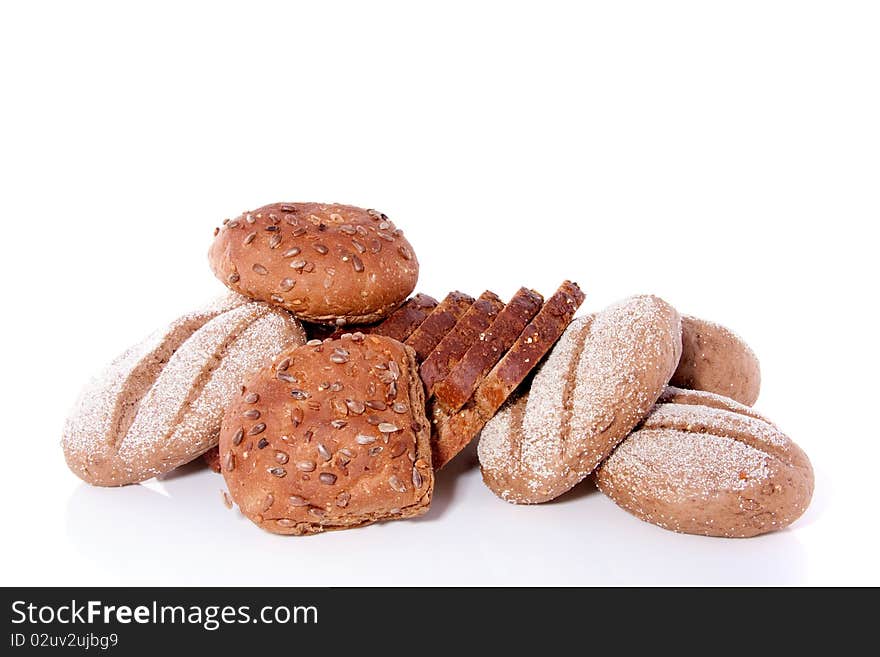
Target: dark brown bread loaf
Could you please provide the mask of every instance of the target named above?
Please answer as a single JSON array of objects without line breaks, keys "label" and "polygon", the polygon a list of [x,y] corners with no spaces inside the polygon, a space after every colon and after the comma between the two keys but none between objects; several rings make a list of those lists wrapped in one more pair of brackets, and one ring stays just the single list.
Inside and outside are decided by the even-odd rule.
[{"label": "dark brown bread loaf", "polygon": [[449,373],[471,346],[480,340],[486,330],[504,307],[504,303],[492,291],[486,291],[479,297],[422,363],[420,367],[420,374],[429,398],[436,384],[446,378]]},{"label": "dark brown bread loaf", "polygon": [[256,209],[226,223],[217,232],[209,253],[210,265],[216,276],[233,290],[252,298],[285,308],[303,320],[341,325],[371,323],[383,318],[400,305],[415,287],[419,268],[413,249],[402,234],[384,214],[347,205],[311,203],[276,203]]},{"label": "dark brown bread loaf", "polygon": [[300,535],[360,526],[378,521],[416,516],[427,511],[433,488],[429,426],[424,414],[424,393],[413,351],[401,343],[385,337],[355,333],[341,339],[310,344],[281,353],[273,364],[247,379],[241,394],[225,411],[220,440],[221,467],[231,495],[245,516],[269,532]]},{"label": "dark brown bread loaf", "polygon": [[631,434],[599,468],[597,478],[599,488],[625,510],[648,522],[679,532],[724,537],[750,537],[784,528],[803,514],[811,499],[814,483],[812,467],[805,453],[772,423],[754,416],[748,407],[704,393],[705,405],[697,404],[694,396],[688,395],[687,403],[660,403],[636,431]]},{"label": "dark brown bread loaf", "polygon": [[475,342],[446,377],[434,386],[435,403],[448,415],[460,409],[471,397],[484,378],[507,352],[529,323],[541,309],[544,297],[532,290],[521,288],[499,314],[480,340]]},{"label": "dark brown bread loaf", "polygon": [[472,296],[456,291],[450,293],[437,305],[426,319],[416,328],[404,343],[414,349],[418,362],[423,362],[445,336],[452,329],[467,310],[474,302]]},{"label": "dark brown bread loaf", "polygon": [[448,413],[437,405],[429,404],[429,416],[433,422],[432,449],[435,470],[441,468],[477,436],[484,426],[498,411],[511,394],[528,376],[563,334],[584,299],[584,294],[575,283],[566,280],[527,326],[508,351],[477,388],[471,400],[456,413]]}]

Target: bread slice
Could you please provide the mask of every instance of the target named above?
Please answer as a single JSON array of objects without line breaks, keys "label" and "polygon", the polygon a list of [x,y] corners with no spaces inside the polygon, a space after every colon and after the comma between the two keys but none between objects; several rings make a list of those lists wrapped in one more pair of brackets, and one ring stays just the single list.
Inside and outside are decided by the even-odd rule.
[{"label": "bread slice", "polygon": [[470,296],[461,292],[455,291],[448,294],[443,300],[404,342],[415,350],[418,362],[424,361],[446,335],[455,325],[473,303],[474,299]]},{"label": "bread slice", "polygon": [[543,307],[519,337],[511,348],[475,391],[474,399],[478,412],[487,420],[493,416],[514,390],[536,366],[561,336],[570,323],[585,297],[576,283],[565,281]]},{"label": "bread slice", "polygon": [[437,300],[428,295],[419,293],[410,298],[406,302],[383,321],[369,329],[366,333],[379,334],[403,342],[419,327],[438,305]]},{"label": "bread slice", "polygon": [[486,290],[465,313],[454,327],[440,342],[420,366],[420,375],[426,390],[426,396],[430,397],[436,384],[444,379],[472,345],[480,339],[499,313],[504,308],[504,304],[495,293]]},{"label": "bread slice", "polygon": [[411,297],[382,321],[371,324],[336,327],[329,327],[319,324],[307,326],[308,335],[310,339],[331,340],[339,339],[344,335],[359,331],[365,334],[375,334],[393,338],[403,343],[423,322],[431,313],[438,303],[433,297],[420,293]]},{"label": "bread slice", "polygon": [[570,323],[585,296],[576,283],[565,281],[522,332],[509,350],[479,385],[470,400],[457,412],[451,413],[435,406],[430,409],[433,433],[432,438],[432,462],[436,470],[444,466],[471,441],[497,412],[514,391],[528,376],[558,340]]},{"label": "bread slice", "polygon": [[482,380],[514,343],[517,338],[542,307],[543,297],[533,290],[521,288],[498,315],[488,329],[476,340],[443,380],[436,383],[433,390],[435,401],[448,415],[459,410],[471,397]]}]

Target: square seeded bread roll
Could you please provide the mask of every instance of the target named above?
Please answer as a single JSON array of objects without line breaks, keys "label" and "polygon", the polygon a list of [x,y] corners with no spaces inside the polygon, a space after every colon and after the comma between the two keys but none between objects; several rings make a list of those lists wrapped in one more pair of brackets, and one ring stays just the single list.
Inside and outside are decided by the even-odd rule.
[{"label": "square seeded bread roll", "polygon": [[391,338],[354,333],[337,340],[315,341],[280,354],[273,364],[245,380],[240,396],[227,407],[220,435],[221,467],[231,495],[245,516],[266,530],[274,533],[302,535],[369,524],[377,521],[411,517],[425,513],[430,503],[434,482],[431,464],[430,429],[424,410],[424,393],[413,350]]}]

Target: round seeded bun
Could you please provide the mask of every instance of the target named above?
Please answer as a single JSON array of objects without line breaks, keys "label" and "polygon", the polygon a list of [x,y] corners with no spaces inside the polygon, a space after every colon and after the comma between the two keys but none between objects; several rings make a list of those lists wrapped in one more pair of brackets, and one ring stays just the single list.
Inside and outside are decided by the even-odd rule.
[{"label": "round seeded bun", "polygon": [[772,423],[755,415],[735,401],[704,393],[702,405],[684,395],[686,403],[660,403],[637,431],[632,433],[599,468],[597,478],[598,487],[621,507],[643,520],[677,532],[724,537],[750,537],[784,528],[801,516],[809,504],[814,486],[812,466],[804,452]]},{"label": "round seeded bun", "polygon": [[312,322],[341,325],[370,323],[380,320],[401,304],[413,290],[417,282],[419,267],[414,251],[399,229],[382,213],[346,205],[310,203],[276,203],[259,208],[226,222],[217,232],[209,253],[210,266],[217,277],[233,290],[249,297],[285,308],[301,319]]},{"label": "round seeded bun", "polygon": [[668,304],[655,296],[637,296],[616,304],[595,315],[574,320],[536,373],[528,392],[507,405],[485,425],[480,440],[478,450],[484,483],[500,497],[512,503],[539,503],[554,499],[584,479],[648,413],[665,387],[678,362],[681,348],[679,314]]},{"label": "round seeded bun", "polygon": [[232,294],[205,308],[183,316],[126,351],[87,384],[66,421],[61,443],[70,469],[83,480],[94,485],[117,486],[139,482],[167,472],[195,458],[217,445],[224,406],[236,396],[241,380],[248,371],[260,368],[282,349],[305,342],[304,330],[294,317],[282,310]]},{"label": "round seeded bun", "polygon": [[703,390],[726,396],[750,407],[757,400],[760,390],[760,367],[757,357],[745,341],[732,331],[718,324],[689,316],[682,316],[682,356],[670,384],[680,388]]},{"label": "round seeded bun", "polygon": [[424,392],[413,350],[398,341],[385,337],[357,333],[322,342],[317,340],[280,354],[272,364],[247,379],[239,396],[225,410],[220,439],[221,468],[232,497],[244,515],[264,529],[273,533],[301,535],[355,527],[382,520],[412,517],[426,512],[433,492],[429,425],[424,412]]}]

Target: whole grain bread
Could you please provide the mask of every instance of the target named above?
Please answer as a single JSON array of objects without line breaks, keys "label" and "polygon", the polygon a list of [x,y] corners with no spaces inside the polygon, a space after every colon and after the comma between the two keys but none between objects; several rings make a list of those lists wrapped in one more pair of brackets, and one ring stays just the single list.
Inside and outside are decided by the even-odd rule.
[{"label": "whole grain bread", "polygon": [[702,390],[723,395],[748,406],[753,405],[759,396],[761,379],[759,362],[754,352],[744,340],[732,331],[716,323],[689,316],[682,316],[682,356],[678,367],[671,380],[671,384],[681,388]]},{"label": "whole grain bread", "polygon": [[666,404],[664,403],[699,405],[733,412],[767,422],[767,418],[750,407],[735,400],[718,394],[700,390],[681,389],[670,385],[665,388],[658,399],[657,404]]},{"label": "whole grain bread", "polygon": [[234,295],[226,298],[204,310],[185,315],[130,349],[110,364],[85,387],[65,424],[61,443],[70,469],[86,482],[97,485],[116,486],[139,482],[167,472],[197,457],[217,444],[223,408],[235,394],[245,373],[261,365],[285,347],[303,343],[305,338],[299,322],[287,312]]},{"label": "whole grain bread", "polygon": [[217,229],[209,254],[209,262],[216,276],[230,288],[249,297],[285,308],[303,320],[340,325],[370,323],[382,319],[399,306],[414,288],[418,277],[419,267],[414,251],[399,229],[382,213],[348,205],[309,203],[276,203],[246,212]]},{"label": "whole grain bread", "polygon": [[434,404],[439,406],[448,416],[459,410],[471,397],[484,378],[508,351],[529,323],[542,308],[543,298],[539,293],[522,287],[498,315],[480,339],[474,342],[445,378],[434,386]]},{"label": "whole grain bread", "polygon": [[428,295],[420,293],[411,297],[401,306],[381,322],[365,331],[371,333],[382,335],[403,342],[418,328],[438,305],[437,300]]},{"label": "whole grain bread", "polygon": [[473,344],[479,341],[486,330],[504,307],[504,303],[492,291],[486,291],[477,299],[420,365],[420,375],[425,386],[428,398],[432,395],[435,385],[446,378],[451,370]]},{"label": "whole grain bread", "polygon": [[660,403],[636,431],[623,441],[598,470],[597,481],[599,488],[620,506],[641,519],[674,531],[711,536],[750,537],[784,528],[801,516],[809,504],[814,486],[812,467],[805,453],[772,423],[754,416],[732,399],[728,404],[708,397],[709,402],[722,406],[672,403]]},{"label": "whole grain bread", "polygon": [[618,303],[593,316],[574,320],[534,377],[529,390],[505,406],[483,429],[478,450],[484,483],[503,500],[515,503],[539,503],[554,499],[584,479],[647,414],[663,391],[678,362],[681,353],[680,318],[676,310],[657,297],[640,295]]},{"label": "whole grain bread", "polygon": [[526,327],[507,352],[477,387],[470,401],[454,413],[447,412],[438,404],[429,403],[429,416],[432,421],[432,449],[435,470],[441,468],[479,434],[485,424],[494,416],[517,387],[524,381],[563,334],[584,299],[584,295],[576,283],[565,281]]},{"label": "whole grain bread", "polygon": [[414,349],[418,362],[423,362],[471,306],[474,302],[474,298],[457,290],[448,294],[433,310],[428,316],[411,334],[404,343]]},{"label": "whole grain bread", "polygon": [[433,489],[429,426],[424,414],[424,391],[418,373],[413,350],[394,339],[355,332],[341,339],[316,342],[281,353],[273,364],[250,376],[224,415],[220,441],[222,471],[232,497],[244,515],[264,529],[273,533],[301,535],[420,515],[428,509]]}]

